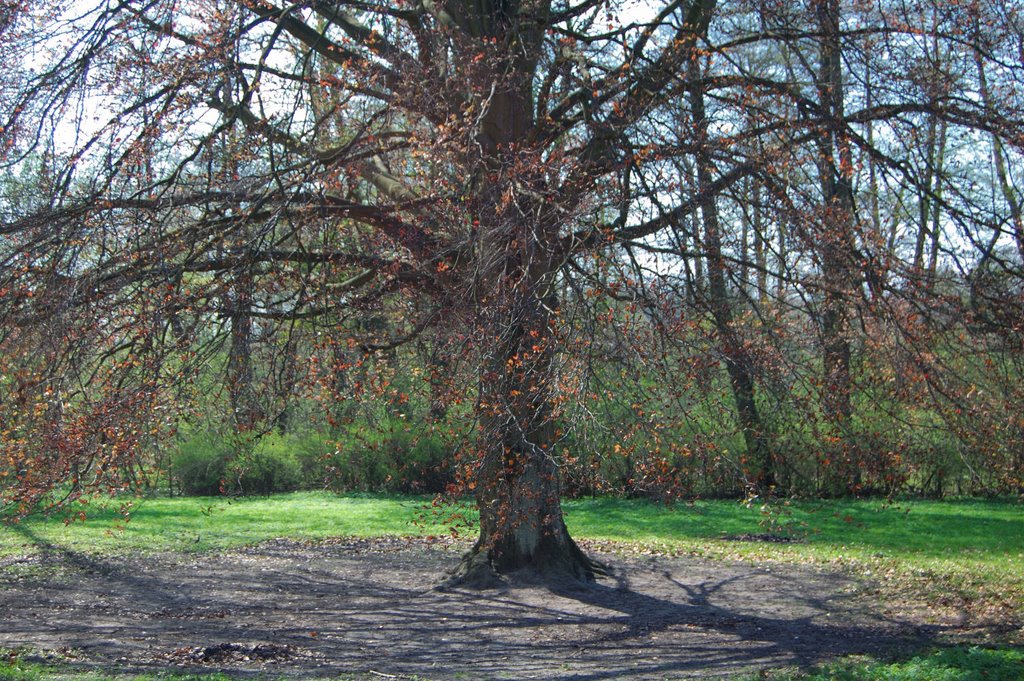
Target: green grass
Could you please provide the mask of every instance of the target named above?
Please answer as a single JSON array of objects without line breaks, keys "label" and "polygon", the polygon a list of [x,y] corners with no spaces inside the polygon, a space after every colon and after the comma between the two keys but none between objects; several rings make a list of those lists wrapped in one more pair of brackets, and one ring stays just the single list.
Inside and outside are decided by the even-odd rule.
[{"label": "green grass", "polygon": [[237,681],[229,676],[222,674],[197,675],[193,674],[182,675],[160,674],[130,675],[116,675],[94,672],[81,672],[35,664],[16,661],[0,662],[0,681]]},{"label": "green grass", "polygon": [[[854,572],[889,576],[882,583],[888,597],[905,588],[907,596],[954,598],[957,606],[990,605],[1024,616],[1024,505],[1014,500],[909,501],[893,504],[875,500],[776,502],[769,510],[726,500],[702,501],[668,507],[641,500],[598,498],[566,501],[564,508],[571,533],[578,538],[611,543],[611,547],[724,559],[825,564]],[[165,551],[197,552],[228,549],[281,537],[312,541],[337,536],[420,536],[449,534],[442,517],[432,514],[429,498],[376,495],[337,495],[306,491],[293,494],[234,499],[160,497],[137,501],[129,523],[119,522],[118,502],[88,504],[88,519],[65,524],[58,518],[32,518],[14,525],[0,525],[0,557],[58,549],[95,554]],[[740,535],[755,535],[767,532],[788,533],[800,541],[788,544],[725,540]],[[458,509],[472,519],[471,509]]]},{"label": "green grass", "polygon": [[[799,543],[774,546],[773,553],[794,556],[807,555],[825,559],[844,557],[876,558],[880,556],[896,558],[922,566],[953,559],[958,562],[971,561],[1009,569],[1024,569],[1024,505],[1016,501],[912,501],[895,504],[869,500],[776,502],[765,512],[756,504],[750,508],[734,501],[703,501],[671,507],[656,506],[644,501],[605,498],[566,502],[566,508],[571,530],[578,536],[616,541],[626,540],[649,543],[662,543],[686,549],[706,549],[709,539],[769,532],[792,535]],[[746,546],[752,555],[764,553],[763,544],[728,542],[728,550],[743,556]]]},{"label": "green grass", "polygon": [[942,649],[900,661],[881,661],[866,659],[849,659],[836,662],[809,671],[797,672],[779,672],[763,674],[749,678],[776,681],[1019,681],[1024,678],[1024,650],[1004,648],[989,649],[976,647],[958,646]]},{"label": "green grass", "polygon": [[[757,505],[749,508],[735,501],[719,500],[664,506],[640,500],[600,498],[565,501],[564,507],[571,533],[579,538],[664,546],[686,552],[762,557],[767,553],[784,559],[893,558],[924,568],[953,560],[1024,572],[1024,505],[1016,501],[913,501],[893,504],[869,500],[822,501],[778,503],[767,517]],[[0,525],[0,555],[23,554],[41,541],[92,554],[143,551],[201,551],[225,549],[281,537],[310,540],[341,536],[424,535],[447,534],[447,526],[431,517],[428,498],[378,495],[334,495],[327,493],[307,492],[240,499],[160,497],[136,501],[128,523],[118,523],[117,503],[86,505],[87,519],[66,524],[59,518],[31,518],[16,524]],[[723,537],[758,534],[768,531],[788,533],[801,541],[791,544],[721,541]]]},{"label": "green grass", "polygon": [[[221,673],[197,674],[177,674],[164,672],[137,674],[123,674],[96,672],[82,672],[67,668],[49,666],[14,661],[16,662],[0,662],[0,681],[236,681],[240,678],[257,679],[261,681],[286,681],[288,677],[279,675],[233,676]],[[323,681],[368,681],[377,677],[361,675],[357,676],[334,677]],[[416,677],[400,677],[405,681],[415,681]]]},{"label": "green grass", "polygon": [[[279,674],[267,673],[236,675],[220,673],[177,673],[173,672],[121,673],[114,671],[81,671],[70,665],[58,663],[42,663],[26,661],[21,654],[15,651],[0,649],[0,681],[237,681],[241,678],[263,681],[287,681],[290,677]],[[358,674],[324,678],[323,681],[380,681],[381,675]],[[404,681],[420,681],[420,676],[399,676]]]},{"label": "green grass", "polygon": [[246,498],[160,497],[136,501],[128,523],[121,522],[117,504],[90,504],[86,509],[87,519],[66,523],[60,518],[30,518],[16,524],[0,525],[0,556],[31,552],[37,547],[48,544],[74,551],[103,554],[170,551],[196,552],[227,549],[282,537],[311,541],[340,536],[424,535],[447,533],[447,527],[437,522],[417,523],[430,500],[413,497],[352,495],[340,496],[325,493],[307,492],[293,494]]},{"label": "green grass", "polygon": [[[1024,620],[1024,505],[1014,500],[909,501],[893,504],[875,500],[829,500],[774,504],[767,516],[760,506],[747,507],[734,501],[697,502],[672,509],[654,506],[642,501],[607,498],[566,503],[570,528],[576,536],[625,543],[643,550],[721,559],[819,564],[876,580],[878,595],[891,603],[915,603],[930,611],[928,619],[936,623],[952,611],[988,620],[994,618]],[[783,544],[754,541],[728,541],[727,537],[768,533],[788,533],[797,541]]]}]

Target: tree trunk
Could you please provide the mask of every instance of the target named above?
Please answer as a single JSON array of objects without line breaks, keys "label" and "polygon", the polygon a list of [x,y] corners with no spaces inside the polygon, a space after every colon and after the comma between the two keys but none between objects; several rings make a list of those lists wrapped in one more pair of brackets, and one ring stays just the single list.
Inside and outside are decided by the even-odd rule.
[{"label": "tree trunk", "polygon": [[[508,168],[516,166],[517,149],[525,149],[533,121],[532,92],[525,71],[522,79],[509,78],[510,86],[488,92],[476,139],[480,156],[469,163],[476,166],[473,211],[478,216],[473,287],[481,353],[477,410],[480,458],[473,484],[480,515],[480,535],[473,549],[465,556],[450,583],[478,587],[494,585],[499,575],[525,570],[549,582],[587,582],[606,570],[585,556],[568,534],[561,511],[559,471],[553,456],[557,415],[552,398],[556,383],[554,317],[557,312],[556,273],[562,263],[558,252],[560,215],[543,199],[547,187],[543,169],[525,170],[509,181]],[[513,71],[522,66],[514,57],[508,66]]]},{"label": "tree trunk", "polygon": [[449,399],[448,394],[450,387],[448,374],[451,362],[446,349],[437,346],[431,352],[427,362],[428,379],[430,388],[430,401],[428,413],[428,418],[431,423],[441,423],[447,416]]},{"label": "tree trunk", "polygon": [[[750,280],[750,263],[749,259],[751,223],[749,212],[743,209],[741,217],[741,237],[739,254],[740,266],[740,287],[744,298],[751,299],[751,294],[752,283]],[[745,193],[752,196],[752,182],[747,182],[745,189]]]},{"label": "tree trunk", "polygon": [[784,220],[780,220],[777,225],[778,234],[777,247],[777,275],[775,285],[775,298],[780,307],[783,308],[786,301],[786,284],[788,277],[788,250],[786,224]]},{"label": "tree trunk", "polygon": [[925,159],[925,175],[919,193],[918,205],[919,221],[915,243],[915,247],[913,263],[914,270],[919,273],[924,271],[925,249],[928,237],[935,169],[938,123],[937,118],[933,115],[929,120],[926,140]]},{"label": "tree trunk", "polygon": [[278,410],[274,420],[275,427],[280,434],[285,435],[291,432],[293,425],[293,410],[295,389],[299,380],[299,372],[297,352],[298,342],[298,332],[294,325],[287,331],[288,335],[282,351],[277,359],[278,365],[275,369],[275,388]]},{"label": "tree trunk", "polygon": [[[1019,255],[1024,263],[1024,209],[1021,198],[1017,194],[1009,178],[1005,156],[1003,152],[1002,142],[998,135],[992,134],[992,141],[993,158],[1001,193],[1009,208],[1014,239]],[[978,81],[983,103],[987,112],[994,114],[995,110],[990,93],[983,60],[980,53],[976,49],[974,54],[978,75]]]},{"label": "tree trunk", "polygon": [[[708,200],[702,207],[704,246],[706,252],[709,302],[716,330],[721,340],[722,349],[748,456],[754,466],[753,479],[748,482],[760,493],[769,492],[776,484],[773,462],[755,400],[755,382],[748,353],[744,349],[743,341],[735,326],[727,289],[718,210],[714,200]],[[710,151],[707,147],[707,121],[701,79],[701,69],[699,60],[690,60],[687,73],[691,84],[689,95],[698,147],[696,163],[698,191],[700,195],[712,196],[711,186],[713,181]]]},{"label": "tree trunk", "polygon": [[568,534],[561,510],[558,470],[542,440],[549,440],[550,425],[531,433],[524,432],[505,415],[496,414],[485,418],[484,434],[493,436],[493,441],[487,445],[478,473],[477,502],[480,513],[480,535],[474,548],[464,559],[461,568],[466,583],[489,585],[497,575],[524,570],[536,573],[547,581],[591,581],[605,570],[585,556]]},{"label": "tree trunk", "polygon": [[814,4],[822,37],[820,52],[820,71],[817,85],[827,128],[819,141],[819,168],[823,190],[825,231],[821,241],[821,266],[823,290],[821,325],[823,344],[823,410],[840,437],[844,437],[852,414],[850,361],[851,351],[849,336],[849,299],[854,288],[854,279],[850,264],[851,254],[855,247],[853,230],[854,206],[852,180],[853,162],[849,138],[845,131],[844,102],[840,39],[839,0],[821,0]]},{"label": "tree trunk", "polygon": [[756,280],[758,308],[763,312],[767,308],[768,302],[768,267],[766,253],[766,244],[767,240],[763,231],[763,208],[761,202],[761,184],[755,181],[753,187],[754,215],[753,214],[754,251],[756,270]]},{"label": "tree trunk", "polygon": [[553,358],[550,312],[557,304],[553,296],[544,296],[541,287],[545,282],[535,281],[525,286],[528,275],[509,291],[511,300],[491,312],[488,338],[495,341],[482,363],[478,406],[481,459],[476,473],[475,490],[480,516],[480,535],[473,549],[465,556],[451,583],[484,588],[498,583],[498,575],[527,570],[549,582],[569,581],[586,582],[607,573],[604,567],[586,557],[568,534],[561,511],[559,472],[551,453],[557,430],[552,406]]},{"label": "tree trunk", "polygon": [[252,314],[255,287],[252,274],[247,267],[236,275],[228,297],[230,332],[230,344],[227,365],[227,380],[233,427],[238,434],[252,431],[264,416],[260,407],[253,384],[254,380],[252,356],[253,319]]},{"label": "tree trunk", "polygon": [[936,279],[937,271],[938,256],[941,244],[941,206],[943,187],[944,162],[946,154],[946,148],[947,126],[946,121],[941,121],[934,164],[931,210],[930,247],[928,270],[927,269],[929,286],[933,285]]}]

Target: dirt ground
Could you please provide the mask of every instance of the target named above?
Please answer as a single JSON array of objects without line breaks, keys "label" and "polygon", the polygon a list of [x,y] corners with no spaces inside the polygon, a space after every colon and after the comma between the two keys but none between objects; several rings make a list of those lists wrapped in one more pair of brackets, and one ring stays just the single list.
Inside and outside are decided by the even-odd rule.
[{"label": "dirt ground", "polygon": [[103,669],[263,672],[277,676],[354,676],[359,678],[490,679],[651,679],[724,676],[769,667],[810,664],[848,653],[879,653],[926,644],[935,631],[883,615],[884,608],[872,602],[871,585],[863,580],[791,565],[765,566],[684,558],[597,556],[613,566],[617,575],[589,587],[553,590],[513,577],[505,588],[485,592],[434,589],[457,560],[459,548],[398,539],[324,542],[313,545],[281,540],[227,553],[194,555],[174,554],[103,560],[54,550],[39,557],[0,560],[0,647],[34,651],[28,657]]}]

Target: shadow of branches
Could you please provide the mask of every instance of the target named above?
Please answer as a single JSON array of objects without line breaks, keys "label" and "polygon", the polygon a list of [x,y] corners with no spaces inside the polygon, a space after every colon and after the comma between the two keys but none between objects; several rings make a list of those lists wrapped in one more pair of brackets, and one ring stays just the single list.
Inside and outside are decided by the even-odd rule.
[{"label": "shadow of branches", "polygon": [[[134,669],[178,667],[245,673],[267,669],[297,677],[376,672],[432,678],[571,678],[576,679],[713,677],[777,665],[809,665],[838,655],[914,648],[927,644],[938,633],[886,619],[872,611],[850,579],[795,566],[763,567],[688,559],[618,560],[616,580],[578,588],[547,588],[511,580],[508,588],[489,592],[433,590],[444,569],[457,560],[453,552],[413,540],[359,541],[311,545],[281,540],[222,554],[174,554],[111,558],[90,556],[46,543],[23,528],[22,535],[38,547],[37,564],[60,569],[14,574],[0,570],[0,606],[8,617],[0,636],[0,647],[63,651],[66,660],[91,667]],[[206,659],[194,651],[230,644],[240,651],[270,644],[288,652],[277,659]]]}]

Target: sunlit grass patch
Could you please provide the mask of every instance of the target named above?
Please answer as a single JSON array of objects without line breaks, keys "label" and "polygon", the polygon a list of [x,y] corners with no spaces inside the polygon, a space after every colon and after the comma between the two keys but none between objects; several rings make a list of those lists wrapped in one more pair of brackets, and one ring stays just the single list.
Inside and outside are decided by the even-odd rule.
[{"label": "sunlit grass patch", "polygon": [[32,661],[26,661],[23,656],[11,651],[0,651],[0,681],[233,681],[232,677],[222,673],[200,674],[149,673],[137,674],[120,674],[110,671],[80,671],[64,665],[45,664]]},{"label": "sunlit grass patch", "polygon": [[[258,681],[287,681],[291,677],[277,673],[261,673],[227,674],[218,672],[188,673],[175,671],[129,672],[120,672],[116,669],[98,670],[83,670],[60,660],[37,661],[37,657],[24,651],[17,651],[0,649],[0,681],[237,681],[242,678]],[[380,675],[357,674],[341,676],[327,677],[323,681],[362,681],[384,678]],[[421,681],[418,676],[403,676],[403,681]]]},{"label": "sunlit grass patch", "polygon": [[449,528],[435,520],[429,512],[429,500],[421,497],[358,495],[341,496],[327,493],[304,492],[263,497],[224,498],[220,497],[159,497],[135,500],[128,522],[122,522],[118,512],[121,504],[92,503],[86,518],[66,524],[59,518],[30,518],[16,524],[0,525],[0,556],[33,552],[51,546],[88,553],[111,553],[173,551],[191,552],[228,549],[282,537],[313,541],[330,537],[417,536],[447,533]]},{"label": "sunlit grass patch", "polygon": [[567,502],[569,528],[578,537],[625,543],[627,549],[721,559],[819,564],[842,570],[877,582],[882,597],[895,602],[906,600],[935,605],[934,617],[941,617],[943,608],[967,613],[976,620],[1024,619],[1024,505],[1015,500],[912,501],[896,503],[879,500],[850,500],[774,501],[770,507],[725,500],[701,501],[666,507],[639,500],[606,498]]},{"label": "sunlit grass patch", "polygon": [[[610,498],[567,500],[564,505],[570,531],[579,538],[673,547],[679,551],[718,557],[823,561],[853,559],[873,561],[895,559],[920,569],[977,565],[1011,574],[1024,572],[1024,505],[1014,501],[915,501],[896,504],[874,500],[775,502],[768,508],[725,500],[701,501],[666,506],[645,501]],[[133,500],[129,523],[120,520],[119,509],[124,500],[90,503],[86,520],[65,524],[61,518],[31,518],[16,524],[0,525],[0,555],[20,554],[44,542],[84,552],[195,551],[224,549],[280,537],[308,540],[345,536],[425,536],[450,534],[445,518],[455,511],[461,516],[459,531],[466,534],[465,520],[471,523],[476,515],[471,506],[434,508],[427,497],[306,492],[262,497],[159,497]],[[786,543],[756,540],[773,537],[793,540]]]}]

